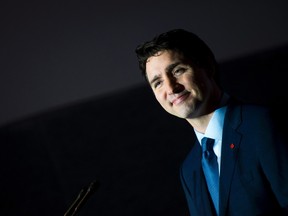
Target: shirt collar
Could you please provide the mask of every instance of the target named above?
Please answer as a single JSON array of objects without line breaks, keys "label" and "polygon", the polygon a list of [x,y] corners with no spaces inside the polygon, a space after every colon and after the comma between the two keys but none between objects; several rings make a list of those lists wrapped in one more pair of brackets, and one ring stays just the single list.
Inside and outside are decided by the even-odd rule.
[{"label": "shirt collar", "polygon": [[220,108],[216,109],[213,114],[211,120],[210,120],[206,130],[205,134],[203,134],[195,130],[194,129],[197,139],[198,139],[200,144],[201,144],[201,140],[204,136],[207,137],[215,139],[216,141],[221,140],[222,140],[222,135],[224,120],[227,107],[226,105],[229,98],[229,94],[228,96],[226,93],[224,93],[221,100]]}]

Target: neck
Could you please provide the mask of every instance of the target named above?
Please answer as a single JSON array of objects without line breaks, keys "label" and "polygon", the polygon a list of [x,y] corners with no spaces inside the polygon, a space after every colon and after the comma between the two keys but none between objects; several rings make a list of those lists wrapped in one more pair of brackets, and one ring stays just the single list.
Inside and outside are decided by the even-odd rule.
[{"label": "neck", "polygon": [[204,114],[197,117],[193,118],[186,119],[191,126],[197,131],[204,134],[209,123],[214,113],[214,111],[224,105],[222,102],[223,94],[225,94],[221,91],[218,91],[211,99],[205,113]]},{"label": "neck", "polygon": [[214,111],[208,114],[204,115],[203,115],[199,117],[192,119],[187,119],[188,123],[197,131],[204,134],[206,130],[211,118],[212,118]]}]

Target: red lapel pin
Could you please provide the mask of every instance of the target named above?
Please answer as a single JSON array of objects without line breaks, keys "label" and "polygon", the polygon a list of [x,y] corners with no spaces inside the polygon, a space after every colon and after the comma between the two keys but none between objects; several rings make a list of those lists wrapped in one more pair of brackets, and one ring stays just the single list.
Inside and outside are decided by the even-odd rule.
[{"label": "red lapel pin", "polygon": [[230,145],[230,149],[234,149],[235,146],[232,142]]}]

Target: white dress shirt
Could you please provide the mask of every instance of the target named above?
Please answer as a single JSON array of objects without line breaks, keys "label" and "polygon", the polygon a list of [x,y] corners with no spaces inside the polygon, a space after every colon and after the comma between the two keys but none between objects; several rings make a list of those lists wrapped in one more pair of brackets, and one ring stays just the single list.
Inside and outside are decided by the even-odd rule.
[{"label": "white dress shirt", "polygon": [[[221,155],[222,139],[222,135],[224,120],[227,107],[228,106],[223,106],[216,110],[215,110],[209,123],[206,130],[205,134],[199,132],[194,129],[197,138],[201,146],[201,141],[203,137],[208,137],[214,139],[215,141],[213,148],[214,151],[217,157],[219,172],[219,177],[220,175]],[[227,94],[224,94],[222,100],[221,104],[226,104],[227,101],[229,97]]]}]

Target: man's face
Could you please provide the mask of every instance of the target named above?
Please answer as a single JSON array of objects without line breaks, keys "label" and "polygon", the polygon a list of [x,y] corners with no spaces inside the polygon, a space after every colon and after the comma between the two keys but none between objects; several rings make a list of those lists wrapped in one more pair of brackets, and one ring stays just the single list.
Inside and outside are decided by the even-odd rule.
[{"label": "man's face", "polygon": [[206,72],[199,70],[194,70],[190,64],[182,58],[182,56],[175,52],[169,51],[162,51],[156,55],[148,58],[146,65],[146,72],[147,78],[157,100],[164,109],[169,113],[178,117],[187,119],[197,117],[203,114],[206,109],[209,91],[209,87],[211,79],[207,77]]}]

